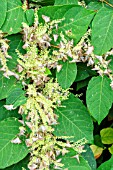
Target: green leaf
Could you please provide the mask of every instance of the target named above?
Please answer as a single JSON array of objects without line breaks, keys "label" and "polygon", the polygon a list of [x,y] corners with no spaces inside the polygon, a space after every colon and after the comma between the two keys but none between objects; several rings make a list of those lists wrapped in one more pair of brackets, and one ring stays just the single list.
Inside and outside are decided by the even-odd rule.
[{"label": "green leaf", "polygon": [[113,143],[112,146],[108,148],[109,151],[112,155],[113,153]]},{"label": "green leaf", "polygon": [[55,5],[70,4],[68,5],[73,4],[78,4],[78,0],[61,0],[63,1],[59,0],[55,0]]},{"label": "green leaf", "polygon": [[10,49],[9,47],[8,52],[8,53],[12,58],[13,59],[8,59],[7,64],[9,69],[12,70],[16,68],[17,66],[18,61],[17,63],[18,56],[16,50],[15,52],[16,49],[19,50],[20,53],[24,54],[25,52],[22,47],[23,45],[22,39],[22,35],[18,34],[14,35],[11,35],[6,38],[10,41],[9,44]]},{"label": "green leaf", "polygon": [[[88,4],[92,1],[90,0],[84,0],[86,4]],[[92,0],[94,2],[97,2],[99,0]]]},{"label": "green leaf", "polygon": [[6,17],[7,5],[7,0],[0,0],[0,12],[1,10],[0,15],[0,29],[1,27],[2,26],[4,22]]},{"label": "green leaf", "polygon": [[92,44],[94,47],[94,53],[98,55],[100,55],[104,54],[108,51],[113,47],[113,35],[112,37],[113,31],[113,10],[103,7],[104,8],[101,8],[95,17],[92,24]]},{"label": "green leaf", "polygon": [[113,168],[113,155],[109,160],[101,164],[97,170],[112,170]]},{"label": "green leaf", "polygon": [[20,88],[16,88],[12,91],[11,92],[8,96],[6,100],[6,105],[13,105],[14,107],[15,108],[26,103],[27,100],[25,96],[25,92]]},{"label": "green leaf", "polygon": [[113,74],[113,56],[109,56],[108,55],[107,60],[111,60],[109,64],[109,68],[112,72]]},{"label": "green leaf", "polygon": [[59,124],[55,127],[54,127],[55,129],[54,134],[58,136],[73,136],[73,138],[69,138],[69,140],[77,141],[78,140],[85,137],[89,142],[92,142],[93,138],[93,129],[92,120],[86,108],[80,100],[81,99],[76,98],[74,95],[70,95],[68,100],[62,102],[62,106],[64,107],[61,107],[56,110],[56,114],[59,116],[58,120]]},{"label": "green leaf", "polygon": [[23,20],[24,14],[24,12],[21,6],[22,5],[21,0],[17,0],[15,3],[15,0],[7,0],[7,7],[8,5],[7,10],[5,21],[1,28],[3,32],[5,32],[9,34],[14,34],[20,32]]},{"label": "green leaf", "polygon": [[62,65],[62,69],[58,72],[56,74],[57,79],[59,84],[60,84],[62,88],[66,89],[70,87],[71,86],[75,79],[77,74],[77,70],[76,63],[71,63],[68,61],[60,63]]},{"label": "green leaf", "polygon": [[112,144],[113,142],[113,128],[108,127],[110,128],[105,128],[100,131],[101,139],[103,144]]},{"label": "green leaf", "polygon": [[[41,17],[43,14],[50,17],[51,20],[58,19],[63,19],[64,17],[64,20],[60,23],[59,24],[58,30],[54,30],[54,33],[59,34],[62,32],[65,36],[65,37],[73,39],[75,44],[76,44],[85,33],[86,32],[91,21],[95,13],[92,11],[86,9],[80,6],[72,5],[65,5],[61,6],[56,6],[44,7],[39,10],[38,13],[40,20],[40,22],[44,21],[41,19]],[[70,29],[70,35],[66,35],[68,34],[65,32],[69,31]]]},{"label": "green leaf", "polygon": [[75,82],[83,80],[91,76],[97,75],[96,74],[96,72],[92,70],[91,71],[91,67],[89,67],[84,63],[78,63],[77,66],[77,75],[75,81]]},{"label": "green leaf", "polygon": [[79,170],[77,169],[82,170],[91,170],[91,169],[86,160],[85,160],[81,155],[79,159],[80,161],[79,163],[76,158],[73,157],[77,154],[73,151],[74,150],[71,151],[62,157],[62,159],[61,163],[62,163],[65,165],[61,168],[64,170],[68,169],[69,170]]},{"label": "green leaf", "polygon": [[20,118],[21,116],[22,115],[18,114],[18,109],[9,111],[10,110],[5,110],[7,109],[3,106],[7,104],[6,103],[5,101],[0,101],[0,121],[1,121],[9,117],[13,117]]},{"label": "green leaf", "polygon": [[0,73],[0,100],[5,99],[9,94],[16,86],[17,81],[15,77],[11,76],[10,75],[10,79],[6,78]]},{"label": "green leaf", "polygon": [[84,150],[87,152],[84,152],[81,154],[86,161],[88,161],[88,163],[91,168],[91,170],[96,170],[96,161],[94,157],[94,155],[91,149],[88,145],[85,145]]},{"label": "green leaf", "polygon": [[30,27],[34,22],[34,10],[32,9],[30,9],[25,12],[27,13],[25,13],[28,24]]},{"label": "green leaf", "polygon": [[103,3],[99,2],[90,2],[87,6],[88,9],[93,10],[98,10],[102,8],[103,7]]},{"label": "green leaf", "polygon": [[29,1],[34,2],[38,4],[39,5],[44,6],[53,5],[55,0],[31,0]]},{"label": "green leaf", "polygon": [[77,82],[77,86],[76,89],[77,91],[81,89],[82,88],[87,86],[90,80],[90,78],[87,78],[87,79]]},{"label": "green leaf", "polygon": [[29,170],[28,167],[29,160],[29,156],[28,156],[21,161],[16,164],[13,165],[9,167],[4,169],[5,170],[23,170],[24,167],[26,169],[24,170]]},{"label": "green leaf", "polygon": [[2,169],[18,162],[24,158],[28,153],[28,150],[24,143],[19,144],[15,144],[11,142],[12,140],[16,138],[18,133],[19,133],[19,126],[21,126],[21,125],[16,118],[10,118],[6,119],[0,122],[0,156],[1,154],[0,159],[0,169]]},{"label": "green leaf", "polygon": [[102,77],[98,76],[96,77],[94,77],[90,80],[86,94],[87,107],[88,107],[90,113],[98,122],[98,124],[100,124],[102,120],[106,117],[112,105],[112,99],[113,91],[111,89],[110,85],[110,81],[108,77],[106,76]]}]

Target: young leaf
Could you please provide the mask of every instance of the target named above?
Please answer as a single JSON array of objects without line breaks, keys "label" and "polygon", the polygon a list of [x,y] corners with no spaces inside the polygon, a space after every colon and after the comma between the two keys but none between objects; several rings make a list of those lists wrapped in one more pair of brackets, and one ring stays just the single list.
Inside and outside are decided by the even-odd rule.
[{"label": "young leaf", "polygon": [[112,170],[113,168],[113,155],[109,160],[101,164],[97,170]]},{"label": "young leaf", "polygon": [[112,37],[113,31],[113,10],[103,7],[104,8],[101,8],[95,17],[92,24],[92,44],[94,47],[94,53],[98,55],[101,55],[105,53],[113,47],[113,35]]},{"label": "young leaf", "polygon": [[98,159],[101,155],[103,151],[103,148],[100,147],[95,145],[90,145],[91,150],[92,149],[95,159]]},{"label": "young leaf", "polygon": [[69,63],[69,61],[65,61],[67,62],[62,62],[61,65],[62,65],[62,69],[58,72],[56,74],[57,79],[59,84],[60,84],[62,88],[66,89],[70,87],[74,81],[76,77],[77,73],[77,70],[76,63]]},{"label": "young leaf", "polygon": [[5,20],[7,8],[7,0],[0,0],[0,11],[3,11],[1,12],[0,13],[0,29],[3,24]]},{"label": "young leaf", "polygon": [[0,159],[0,169],[6,168],[7,167],[18,162],[24,158],[28,153],[28,150],[24,143],[19,144],[15,144],[11,142],[12,140],[16,138],[18,133],[19,133],[19,126],[21,126],[21,125],[16,118],[9,118],[7,119],[6,119],[0,122],[0,156],[1,154]]},{"label": "young leaf", "polygon": [[58,136],[73,136],[73,138],[69,138],[69,140],[77,141],[78,140],[85,137],[89,142],[92,142],[93,138],[93,126],[91,118],[87,111],[87,110],[81,101],[73,95],[70,95],[69,99],[61,103],[63,107],[61,107],[56,110],[56,114],[59,116],[58,121],[59,123],[55,128],[54,134]]},{"label": "young leaf", "polygon": [[109,128],[105,128],[100,131],[101,139],[103,144],[112,144],[113,142],[113,128],[107,127]]},{"label": "young leaf", "polygon": [[109,152],[113,155],[113,143],[112,146],[108,148]]},{"label": "young leaf", "polygon": [[15,3],[15,0],[9,0],[11,1],[7,1],[7,12],[4,24],[3,23],[1,30],[2,28],[2,31],[7,33],[10,34],[18,33],[21,29],[22,24],[24,15],[24,12],[21,5],[22,5],[21,0],[17,0]]},{"label": "young leaf", "polygon": [[59,0],[55,0],[55,5],[70,4],[68,5],[73,4],[78,4],[78,0],[61,0],[63,1]]},{"label": "young leaf", "polygon": [[96,76],[98,77],[93,77],[90,81],[88,85],[87,91],[86,94],[86,98],[87,106],[91,115],[98,121],[98,124],[100,124],[102,120],[106,117],[112,105],[112,98],[113,92],[110,86],[110,81],[108,77],[106,76],[102,76],[104,77]]}]

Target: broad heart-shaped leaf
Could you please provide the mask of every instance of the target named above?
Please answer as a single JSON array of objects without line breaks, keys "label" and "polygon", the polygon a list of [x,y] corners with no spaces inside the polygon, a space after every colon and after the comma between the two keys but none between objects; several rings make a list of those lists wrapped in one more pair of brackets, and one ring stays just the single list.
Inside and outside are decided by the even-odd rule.
[{"label": "broad heart-shaped leaf", "polygon": [[61,0],[63,1],[59,0],[55,0],[55,5],[70,4],[78,4],[78,0]]},{"label": "broad heart-shaped leaf", "polygon": [[81,154],[86,161],[88,161],[88,163],[92,170],[96,170],[96,161],[94,157],[94,155],[91,149],[88,145],[85,145],[84,150],[86,151]]},{"label": "broad heart-shaped leaf", "polygon": [[3,106],[7,104],[6,103],[5,101],[0,101],[0,121],[1,121],[9,117],[13,117],[20,118],[21,116],[22,115],[18,114],[18,109],[9,111],[10,110],[8,110]]},{"label": "broad heart-shaped leaf", "polygon": [[81,156],[80,155],[79,161],[81,162],[78,162],[76,158],[73,157],[76,155],[75,151],[71,150],[71,151],[62,157],[61,156],[62,160],[61,163],[62,163],[65,165],[61,168],[64,170],[68,169],[69,170],[91,170],[91,167],[89,166],[87,161]]},{"label": "broad heart-shaped leaf", "polygon": [[12,91],[11,91],[6,100],[6,105],[13,105],[14,109],[15,108],[26,103],[26,99],[27,100],[25,96],[25,92],[21,89],[23,88],[16,88]]},{"label": "broad heart-shaped leaf", "polygon": [[6,119],[0,122],[0,169],[6,168],[7,167],[18,162],[24,158],[28,153],[28,150],[24,143],[19,144],[15,144],[11,142],[11,141],[17,137],[17,135],[19,132],[20,131],[19,128],[21,125],[18,121],[18,119],[14,118],[10,118]]},{"label": "broad heart-shaped leaf", "polygon": [[113,91],[111,89],[110,85],[110,81],[108,77],[106,76],[100,77],[102,76],[96,76],[98,77],[93,77],[90,81],[88,85],[88,86],[86,94],[86,98],[87,106],[91,115],[97,120],[98,124],[100,124],[102,120],[106,117],[112,105]]},{"label": "broad heart-shaped leaf", "polygon": [[15,77],[11,76],[10,75],[10,79],[6,78],[0,73],[0,100],[5,99],[9,94],[16,86],[17,81]]},{"label": "broad heart-shaped leaf", "polygon": [[61,63],[62,67],[63,68],[59,71],[61,72],[57,72],[56,75],[58,82],[61,86],[62,88],[66,89],[70,87],[74,81],[76,77],[77,73],[77,70],[76,63],[71,63],[68,61],[64,62]]},{"label": "broad heart-shaped leaf", "polygon": [[1,29],[3,30],[1,31],[8,33],[8,34],[12,34],[20,32],[24,16],[25,15],[23,10],[21,6],[22,5],[21,0],[15,0],[17,1],[13,0],[7,0],[7,7],[8,5],[7,10],[5,21],[4,24],[3,24]]},{"label": "broad heart-shaped leaf", "polygon": [[64,107],[61,107],[56,110],[56,114],[59,116],[58,120],[59,124],[53,128],[55,128],[54,134],[57,136],[73,136],[73,138],[69,138],[69,140],[74,141],[76,141],[80,139],[85,138],[90,142],[92,142],[93,138],[93,127],[92,120],[86,108],[80,100],[81,99],[76,98],[75,96],[71,94],[69,97],[69,99],[62,102],[62,106]]},{"label": "broad heart-shaped leaf", "polygon": [[97,170],[113,170],[113,154],[112,157],[107,161],[103,163],[99,166]]},{"label": "broad heart-shaped leaf", "polygon": [[[54,6],[44,7],[40,9],[39,9],[38,13],[41,23],[43,20],[41,18],[43,14],[50,17],[51,20],[58,19],[64,19],[61,23],[57,24],[59,25],[58,30],[54,30],[54,33],[58,34],[62,32],[67,38],[69,38],[73,39],[75,44],[76,44],[85,33],[86,32],[89,25],[95,13],[92,11],[86,9],[80,6],[74,5],[57,5],[59,6]],[[70,35],[67,35],[67,32],[70,31]]]},{"label": "broad heart-shaped leaf", "polygon": [[107,127],[109,128],[105,128],[100,131],[101,139],[103,144],[113,144],[113,128]]},{"label": "broad heart-shaped leaf", "polygon": [[0,29],[5,20],[7,8],[7,0],[0,0]]},{"label": "broad heart-shaped leaf", "polygon": [[96,15],[92,23],[92,36],[91,38],[92,44],[94,47],[94,53],[98,55],[101,55],[105,53],[113,47],[113,35],[112,37],[113,31],[113,10],[111,9],[109,9],[104,7],[99,10],[99,11]]}]

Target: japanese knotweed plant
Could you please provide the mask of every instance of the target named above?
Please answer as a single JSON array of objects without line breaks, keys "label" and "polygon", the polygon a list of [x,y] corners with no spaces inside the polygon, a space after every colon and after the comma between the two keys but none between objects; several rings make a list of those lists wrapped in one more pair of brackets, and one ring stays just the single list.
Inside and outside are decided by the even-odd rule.
[{"label": "japanese knotweed plant", "polygon": [[[62,101],[68,99],[69,95],[69,89],[62,89],[58,83],[56,78],[51,77],[51,69],[61,69],[62,65],[57,64],[61,60],[65,61],[68,60],[68,53],[72,51],[73,53],[73,42],[67,41],[62,33],[60,34],[61,40],[57,50],[55,49],[54,45],[51,45],[52,29],[58,29],[58,24],[62,20],[56,20],[50,21],[49,17],[42,15],[43,20],[44,19],[45,23],[44,25],[39,23],[37,14],[36,13],[34,25],[30,27],[25,23],[23,23],[23,32],[22,30],[24,44],[22,49],[25,49],[26,53],[22,55],[17,49],[16,51],[19,57],[18,62],[17,68],[18,76],[19,81],[21,81],[24,89],[26,89],[26,94],[27,100],[25,104],[20,106],[19,111],[23,118],[20,122],[24,125],[19,128],[20,132],[19,134],[20,138],[18,137],[10,141],[13,143],[21,143],[20,137],[24,135],[26,137],[25,142],[29,149],[30,155],[30,161],[27,167],[31,170],[40,169],[44,169],[49,170],[52,163],[54,169],[58,169],[64,166],[61,162],[61,157],[60,159],[56,158],[61,154],[64,155],[69,152],[69,148],[73,148],[76,152],[75,157],[79,162],[79,154],[83,152],[83,145],[88,141],[84,138],[77,142],[69,142],[68,138],[73,138],[73,136],[54,136],[54,126],[58,124],[58,115],[53,111],[59,107],[66,107],[60,104]],[[11,75],[15,76],[17,74],[10,71],[7,66],[7,60],[8,56],[7,52],[8,46],[5,39],[1,39],[2,48],[1,49],[1,65],[4,66],[0,69],[5,72],[4,75],[9,79]],[[11,105],[5,105],[4,107],[8,110],[16,109]],[[58,34],[53,34],[53,39],[56,43],[58,36]],[[2,35],[1,33],[1,38],[3,38]],[[27,126],[29,130],[25,127]]]},{"label": "japanese knotweed plant", "polygon": [[[34,25],[30,28],[27,24],[23,23],[23,39],[24,43],[23,48],[27,51],[23,56],[17,51],[20,59],[18,61],[18,70],[20,74],[20,79],[27,89],[27,101],[24,105],[20,107],[19,112],[21,114],[26,114],[26,119],[25,124],[30,128],[31,132],[28,139],[26,139],[26,144],[30,149],[30,161],[28,165],[29,169],[49,169],[51,164],[53,164],[55,169],[62,167],[61,159],[57,159],[57,156],[61,154],[63,155],[69,152],[68,148],[73,148],[79,155],[82,151],[80,147],[87,143],[85,139],[81,140],[77,145],[76,141],[75,143],[71,143],[66,139],[72,136],[64,136],[58,137],[54,135],[54,125],[58,125],[58,117],[54,111],[57,107],[66,107],[61,105],[61,101],[68,99],[69,93],[68,89],[65,90],[61,88],[56,79],[49,77],[49,74],[51,74],[51,70],[59,67],[58,61],[63,60],[68,60],[67,52],[71,45],[70,43],[65,42],[67,46],[63,47],[64,45],[62,41],[60,42],[58,51],[51,48],[51,38],[53,28],[58,29],[58,24],[62,20],[56,20],[50,21],[49,17],[42,15],[43,20],[44,19],[45,23],[44,25],[40,24],[38,20],[38,16],[36,14]],[[58,35],[53,34],[53,40],[56,42]],[[30,80],[29,84],[27,84],[27,80]],[[65,138],[65,141],[60,140]],[[61,38],[63,36],[61,33]]]},{"label": "japanese knotweed plant", "polygon": [[[1,0],[0,3],[0,24],[0,49],[0,156],[0,169],[10,170],[11,169],[28,170],[50,170],[56,169],[71,170],[93,170],[105,168],[104,164],[98,168],[96,166],[96,159],[102,154],[105,144],[112,145],[108,148],[109,154],[113,154],[113,149],[112,124],[108,127],[109,120],[113,120],[112,114],[113,92],[113,61],[112,57],[113,53],[112,47],[113,42],[112,35],[113,15],[112,2],[103,0],[99,1],[92,1],[86,0],[78,2],[78,0],[54,0],[45,1],[43,0],[26,0],[21,2],[21,0]],[[112,156],[109,161],[104,163],[108,167],[112,168]],[[97,165],[100,165],[101,160],[97,161]],[[104,124],[108,118],[107,126]],[[35,10],[34,7],[40,8]],[[104,126],[108,128],[102,129]],[[93,128],[93,122],[95,126]],[[91,147],[87,146],[91,144]],[[49,4],[50,6],[45,6]]]}]

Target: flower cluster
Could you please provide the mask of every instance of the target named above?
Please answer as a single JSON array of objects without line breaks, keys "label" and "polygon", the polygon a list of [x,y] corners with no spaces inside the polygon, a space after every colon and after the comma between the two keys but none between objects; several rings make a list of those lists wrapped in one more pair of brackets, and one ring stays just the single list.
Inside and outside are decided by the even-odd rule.
[{"label": "flower cluster", "polygon": [[[55,169],[62,167],[61,159],[56,159],[59,154],[65,155],[68,151],[69,153],[68,148],[72,148],[77,151],[78,155],[83,151],[83,146],[86,142],[86,140],[82,140],[76,143],[71,143],[66,139],[71,138],[64,136],[59,138],[54,135],[54,128],[58,123],[57,118],[59,117],[55,114],[55,110],[57,107],[61,107],[61,102],[67,99],[69,95],[69,89],[65,90],[60,87],[56,79],[50,77],[51,73],[51,69],[57,69],[57,70],[61,69],[61,65],[59,65],[59,59],[64,61],[68,60],[69,52],[69,48],[72,52],[72,42],[66,40],[61,32],[60,37],[56,34],[52,34],[52,29],[58,29],[58,24],[62,20],[58,20],[50,21],[49,17],[42,15],[43,21],[44,19],[45,24],[39,24],[37,14],[35,17],[35,21],[34,26],[30,27],[23,22],[23,39],[24,43],[23,47],[26,51],[26,54],[22,55],[18,50],[17,52],[19,57],[18,64],[17,68],[20,75],[20,79],[23,83],[26,89],[27,100],[26,104],[20,106],[19,113],[26,116],[26,120],[23,124],[24,128],[27,126],[31,131],[29,135],[26,140],[26,144],[29,148],[31,156],[30,161],[28,166],[30,170],[40,169],[44,169],[49,170],[51,164],[53,164]],[[60,44],[57,46],[52,45],[52,39],[56,44],[57,38],[61,38]],[[65,139],[65,143],[61,138]]]}]

